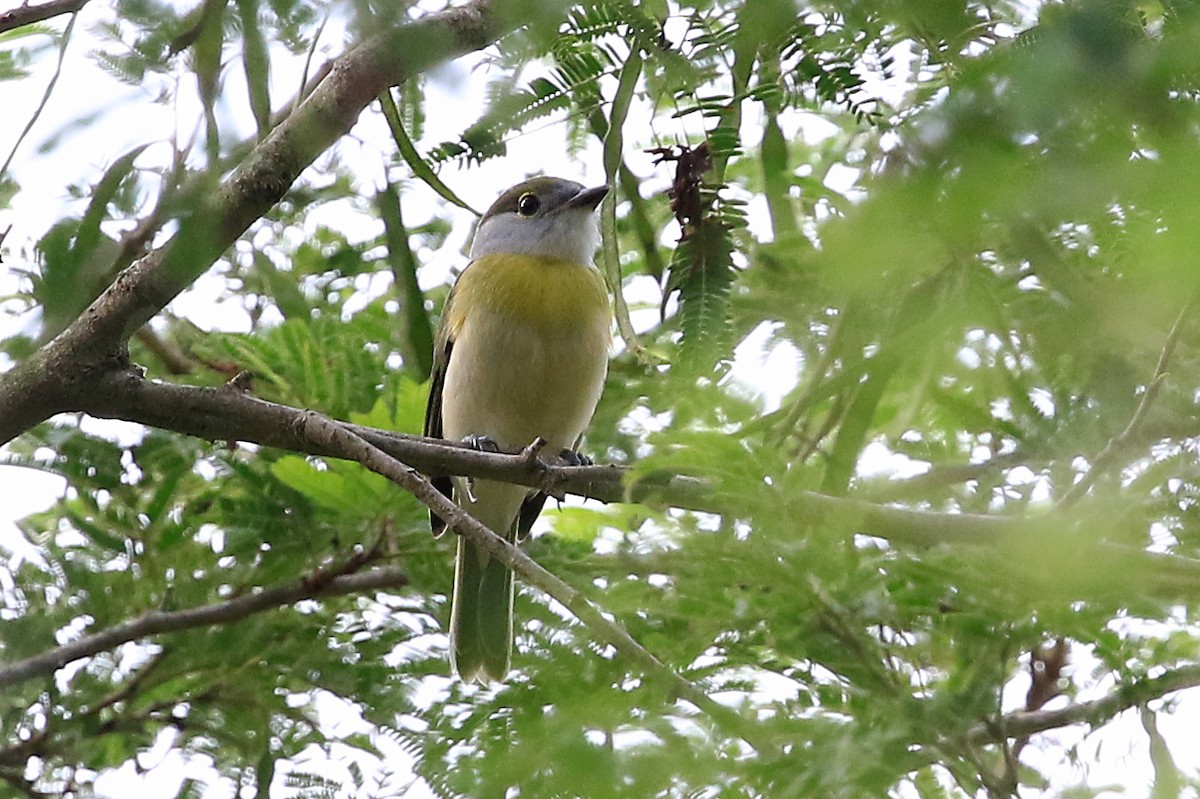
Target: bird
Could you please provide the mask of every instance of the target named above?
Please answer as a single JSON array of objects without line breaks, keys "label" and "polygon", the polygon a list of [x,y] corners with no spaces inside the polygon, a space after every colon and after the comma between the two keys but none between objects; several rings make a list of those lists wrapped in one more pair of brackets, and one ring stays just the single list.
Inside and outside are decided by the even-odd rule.
[{"label": "bird", "polygon": [[[599,402],[607,372],[611,319],[607,286],[593,259],[600,237],[595,211],[610,190],[607,184],[589,188],[567,179],[539,175],[505,190],[482,216],[474,234],[467,267],[460,273],[446,301],[436,337],[424,431],[429,437],[464,441],[484,450],[517,451],[542,438],[548,451],[573,456]],[[510,570],[480,546],[459,535],[450,615],[450,655],[452,668],[465,683],[503,681],[510,670],[513,636],[513,577]],[[438,476],[433,484],[491,530],[515,543],[525,538],[548,497],[542,492],[504,482]],[[431,513],[433,533],[444,533],[445,522]]]}]

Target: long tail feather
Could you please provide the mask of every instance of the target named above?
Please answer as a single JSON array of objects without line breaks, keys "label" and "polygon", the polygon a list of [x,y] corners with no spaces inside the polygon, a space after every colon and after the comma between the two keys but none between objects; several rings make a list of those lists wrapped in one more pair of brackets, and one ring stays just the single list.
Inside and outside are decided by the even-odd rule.
[{"label": "long tail feather", "polygon": [[513,607],[514,593],[512,573],[509,569],[470,541],[460,538],[458,542],[450,634],[452,665],[464,681],[504,680],[510,668],[513,630]]}]

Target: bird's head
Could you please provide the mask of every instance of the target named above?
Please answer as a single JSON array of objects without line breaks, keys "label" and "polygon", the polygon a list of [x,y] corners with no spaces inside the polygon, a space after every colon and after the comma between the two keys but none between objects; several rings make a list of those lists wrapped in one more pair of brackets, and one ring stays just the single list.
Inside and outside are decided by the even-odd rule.
[{"label": "bird's head", "polygon": [[542,176],[522,182],[504,192],[483,215],[476,231],[470,254],[472,260],[488,255],[499,254],[525,255],[566,261],[583,265],[591,264],[599,239],[599,231],[594,211],[610,190],[606,185],[589,188],[570,180]]}]

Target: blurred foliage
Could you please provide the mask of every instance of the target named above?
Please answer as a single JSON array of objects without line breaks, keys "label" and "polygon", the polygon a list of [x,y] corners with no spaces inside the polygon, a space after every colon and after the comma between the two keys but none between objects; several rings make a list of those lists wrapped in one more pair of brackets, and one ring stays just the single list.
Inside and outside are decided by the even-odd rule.
[{"label": "blurred foliage", "polygon": [[[454,212],[446,202],[415,226],[408,197],[449,163],[470,167],[503,155],[512,136],[553,124],[571,152],[598,147],[623,65],[641,59],[618,184],[620,268],[635,306],[662,310],[640,335],[655,364],[618,354],[586,445],[599,460],[707,478],[722,515],[631,505],[551,508],[529,552],[612,614],[657,658],[748,719],[777,747],[757,751],[616,655],[539,592],[519,592],[516,669],[505,686],[465,686],[448,678],[445,635],[452,541],[432,539],[416,500],[357,466],[259,449],[208,444],[153,430],[115,440],[95,426],[60,417],[9,445],[6,462],[61,475],[68,487],[54,507],[21,522],[29,546],[0,565],[3,664],[148,611],[195,608],[362,557],[402,566],[412,583],[403,593],[309,601],[227,625],[168,634],[80,662],[0,695],[0,780],[15,790],[93,796],[97,778],[162,744],[205,760],[238,796],[404,796],[415,780],[437,796],[742,797],[1007,796],[1025,788],[1081,796],[1098,794],[1085,769],[1018,766],[1012,746],[968,740],[974,729],[1016,709],[1032,649],[1065,638],[1072,658],[1051,692],[1092,695],[1196,660],[1197,591],[1170,596],[1101,551],[1109,543],[1198,559],[1200,324],[1193,308],[1200,218],[1200,3],[1090,0],[1042,5],[968,0],[593,2],[574,7],[558,25],[537,19],[487,52],[487,102],[454,141],[429,141],[420,79],[394,93],[398,151],[384,154],[393,185],[367,191],[333,150],[205,276],[210,298],[241,313],[241,332],[207,332],[175,304],[131,341],[132,356],[155,377],[213,386],[251,369],[257,396],[380,428],[420,431],[429,333],[447,290],[419,280],[413,264],[445,248]],[[160,74],[163,103],[191,90],[198,101],[173,164],[149,166],[145,148],[97,155],[97,175],[69,189],[81,202],[31,249],[24,291],[4,306],[40,318],[40,331],[2,342],[13,359],[62,330],[121,269],[171,230],[187,188],[233,167],[290,107],[275,82],[293,55],[309,64],[324,24],[335,18],[356,38],[420,12],[413,4],[119,0],[97,25],[96,64],[134,85]],[[812,490],[927,510],[1055,519],[1005,546],[916,548],[854,536],[858,519],[808,513],[801,494]],[[1149,719],[1157,794],[1196,788]],[[0,79],[17,80],[53,53],[13,35],[0,43]],[[684,175],[641,149],[705,147],[708,162]],[[377,222],[361,241],[338,227],[350,218]],[[762,364],[748,385],[733,355]],[[176,795],[199,796],[204,787],[189,777]],[[1064,765],[1083,751],[1063,743]]]}]

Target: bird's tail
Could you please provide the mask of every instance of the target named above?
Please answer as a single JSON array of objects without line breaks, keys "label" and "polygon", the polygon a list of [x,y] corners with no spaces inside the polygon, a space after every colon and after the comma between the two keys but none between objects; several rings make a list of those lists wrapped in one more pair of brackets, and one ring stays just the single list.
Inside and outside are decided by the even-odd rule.
[{"label": "bird's tail", "polygon": [[514,590],[512,571],[473,542],[459,536],[458,543],[450,628],[451,659],[454,669],[464,681],[503,680],[509,671],[512,651]]},{"label": "bird's tail", "polygon": [[[450,626],[451,661],[454,669],[464,681],[503,681],[509,672],[513,641],[513,615],[514,585],[511,571],[482,547],[459,535]],[[515,541],[516,523],[527,489],[507,484],[481,480],[472,483],[459,479],[455,483],[455,497],[469,513],[486,526],[511,541]]]}]

